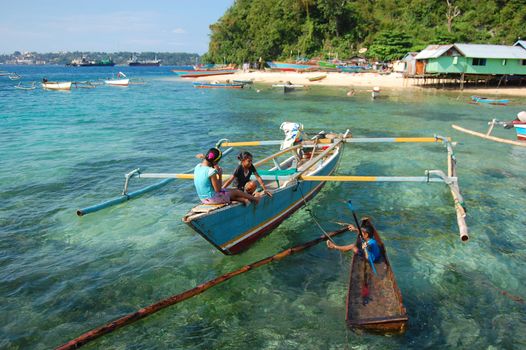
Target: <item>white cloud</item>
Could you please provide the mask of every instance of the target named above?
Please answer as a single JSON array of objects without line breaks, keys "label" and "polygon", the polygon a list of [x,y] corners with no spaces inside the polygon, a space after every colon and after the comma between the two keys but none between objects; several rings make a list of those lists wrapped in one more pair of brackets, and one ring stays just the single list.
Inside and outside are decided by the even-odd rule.
[{"label": "white cloud", "polygon": [[172,30],[172,33],[179,34],[185,34],[186,32],[187,31],[182,28],[176,28]]}]

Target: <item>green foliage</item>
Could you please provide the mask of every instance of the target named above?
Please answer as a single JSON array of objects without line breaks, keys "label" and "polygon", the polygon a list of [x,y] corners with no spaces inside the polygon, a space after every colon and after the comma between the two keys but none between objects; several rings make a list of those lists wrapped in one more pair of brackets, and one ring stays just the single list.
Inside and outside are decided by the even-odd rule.
[{"label": "green foliage", "polygon": [[221,63],[225,60],[232,63],[255,62],[261,57],[265,60],[286,59],[291,56],[326,57],[331,51],[331,57],[348,58],[357,54],[358,48],[369,47],[368,56],[383,60],[401,57],[409,51],[417,51],[430,44],[443,44],[459,42],[498,44],[513,44],[519,36],[526,39],[526,0],[450,0],[460,11],[460,15],[452,19],[452,32],[447,31],[447,4],[445,0],[243,0],[237,0],[215,24],[211,25],[211,39],[208,52],[205,56],[206,61]]},{"label": "green foliage", "polygon": [[379,32],[368,52],[367,51],[367,56],[385,61],[389,61],[399,59],[403,57],[408,52],[412,45],[410,38],[407,34],[402,33],[398,31],[383,31]]}]

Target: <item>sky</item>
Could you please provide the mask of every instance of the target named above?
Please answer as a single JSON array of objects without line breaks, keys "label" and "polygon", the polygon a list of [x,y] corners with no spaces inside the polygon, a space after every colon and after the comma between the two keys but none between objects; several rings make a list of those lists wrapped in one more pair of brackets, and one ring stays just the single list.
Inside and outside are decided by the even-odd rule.
[{"label": "sky", "polygon": [[210,33],[209,26],[217,21],[236,0],[80,0],[24,0],[20,1],[0,0],[0,53],[9,54],[15,51],[33,51],[43,53],[65,51],[90,51],[113,52],[123,51],[136,52],[150,51],[161,52],[182,52],[204,54],[208,49],[209,37]]}]

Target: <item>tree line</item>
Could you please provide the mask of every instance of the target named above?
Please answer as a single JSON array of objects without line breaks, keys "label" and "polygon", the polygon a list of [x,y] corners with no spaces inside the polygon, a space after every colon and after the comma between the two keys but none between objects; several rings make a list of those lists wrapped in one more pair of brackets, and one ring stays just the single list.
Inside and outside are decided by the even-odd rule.
[{"label": "tree line", "polygon": [[298,56],[324,59],[337,57],[341,59],[350,58],[367,49],[363,56],[380,60],[391,60],[400,58],[410,51],[420,51],[429,44],[474,43],[511,45],[520,37],[526,38],[526,0],[518,0],[260,0],[236,0],[220,19],[210,26],[211,36],[208,53],[203,56],[203,61],[219,63],[228,62],[257,62],[261,56],[263,60],[296,58]]}]

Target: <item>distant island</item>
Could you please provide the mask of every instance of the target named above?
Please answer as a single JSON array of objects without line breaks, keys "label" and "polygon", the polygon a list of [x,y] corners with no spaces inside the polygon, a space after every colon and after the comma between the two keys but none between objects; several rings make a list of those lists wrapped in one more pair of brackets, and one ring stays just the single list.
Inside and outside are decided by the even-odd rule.
[{"label": "distant island", "polygon": [[[60,52],[48,53],[26,52],[15,51],[11,54],[6,54],[0,55],[0,64],[25,65],[56,65],[91,66],[96,65],[101,66],[122,65],[129,65],[130,62],[154,62],[167,66],[190,65],[194,65],[201,62],[201,56],[195,53],[180,53],[158,52],[116,52],[112,53],[100,52]],[[101,63],[99,64],[87,64],[91,62]],[[101,64],[105,62],[110,62],[113,64]]]}]

